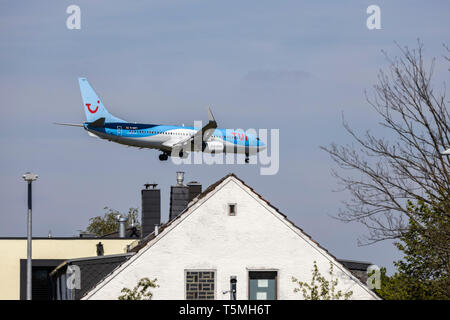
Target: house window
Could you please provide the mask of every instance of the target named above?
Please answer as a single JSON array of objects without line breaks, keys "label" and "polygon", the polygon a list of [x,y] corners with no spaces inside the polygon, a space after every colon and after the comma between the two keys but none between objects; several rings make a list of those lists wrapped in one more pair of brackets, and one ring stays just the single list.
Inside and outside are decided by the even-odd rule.
[{"label": "house window", "polygon": [[228,204],[228,215],[233,216],[237,215],[236,214],[236,210],[237,206],[235,203],[230,203],[232,204]]},{"label": "house window", "polygon": [[277,297],[277,271],[249,271],[249,300],[275,300]]},{"label": "house window", "polygon": [[[32,259],[32,300],[50,300],[54,299],[53,287],[50,281],[50,277],[49,274],[61,263],[65,260],[49,259]],[[26,297],[27,269],[27,259],[20,259],[20,299],[25,301]]]},{"label": "house window", "polygon": [[186,271],[185,281],[186,293],[186,300],[214,300],[215,296],[215,271]]}]

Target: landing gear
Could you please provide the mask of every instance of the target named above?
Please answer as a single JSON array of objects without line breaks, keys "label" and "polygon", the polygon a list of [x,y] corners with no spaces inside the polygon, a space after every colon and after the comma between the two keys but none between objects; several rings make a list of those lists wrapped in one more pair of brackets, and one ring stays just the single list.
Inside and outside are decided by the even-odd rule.
[{"label": "landing gear", "polygon": [[184,159],[188,157],[188,153],[186,152],[184,152],[181,150],[178,155],[179,155],[179,157]]},{"label": "landing gear", "polygon": [[168,160],[168,155],[165,153],[163,153],[159,155],[159,159],[160,161],[164,161]]},{"label": "landing gear", "polygon": [[249,154],[246,154],[245,163],[248,164],[249,162]]}]

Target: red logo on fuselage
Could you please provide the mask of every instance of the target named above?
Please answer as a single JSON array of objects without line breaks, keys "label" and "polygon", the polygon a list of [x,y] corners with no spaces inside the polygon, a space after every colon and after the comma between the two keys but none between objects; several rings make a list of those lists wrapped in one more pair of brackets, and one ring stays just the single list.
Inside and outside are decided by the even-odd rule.
[{"label": "red logo on fuselage", "polygon": [[245,141],[248,141],[248,138],[246,134],[244,133],[241,134],[241,133],[232,132],[232,133],[234,136],[235,141],[237,139],[236,135],[238,136],[240,141],[243,141],[245,137]]},{"label": "red logo on fuselage", "polygon": [[[96,113],[99,107],[97,104],[96,108],[93,110],[91,110],[90,106],[92,105],[88,103],[86,105],[87,109],[88,107],[89,112],[94,114],[95,113]],[[98,99],[97,102],[99,105],[100,101]]]}]

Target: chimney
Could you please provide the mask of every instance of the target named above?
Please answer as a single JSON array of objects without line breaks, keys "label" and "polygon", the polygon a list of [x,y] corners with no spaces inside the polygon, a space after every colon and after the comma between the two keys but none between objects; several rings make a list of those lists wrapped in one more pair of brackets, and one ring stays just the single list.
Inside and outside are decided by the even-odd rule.
[{"label": "chimney", "polygon": [[202,192],[202,185],[196,181],[192,181],[187,184],[189,188],[189,202],[190,202]]},{"label": "chimney", "polygon": [[184,172],[180,172],[182,171],[178,172],[177,173],[177,185],[181,186],[183,185],[184,177]]},{"label": "chimney", "polygon": [[159,225],[161,221],[161,202],[160,189],[156,188],[157,184],[145,184],[145,189],[141,190],[142,200],[142,204],[141,237],[143,238],[154,231],[155,225]]},{"label": "chimney", "polygon": [[125,238],[126,236],[126,223],[128,219],[129,218],[119,215],[118,214],[117,218],[119,225],[119,237],[121,238]]},{"label": "chimney", "polygon": [[177,172],[177,185],[171,186],[170,201],[170,209],[169,220],[173,220],[175,218],[186,208],[189,201],[189,187],[183,184],[184,176],[184,172]]}]

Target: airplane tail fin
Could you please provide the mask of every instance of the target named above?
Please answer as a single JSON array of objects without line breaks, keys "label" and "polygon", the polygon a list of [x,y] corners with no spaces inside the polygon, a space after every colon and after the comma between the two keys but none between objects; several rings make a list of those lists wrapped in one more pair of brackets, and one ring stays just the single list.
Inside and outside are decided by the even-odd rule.
[{"label": "airplane tail fin", "polygon": [[104,105],[102,101],[92,87],[86,78],[78,78],[81,93],[87,122],[93,122],[101,118],[104,118],[104,122],[126,122],[110,114]]}]

